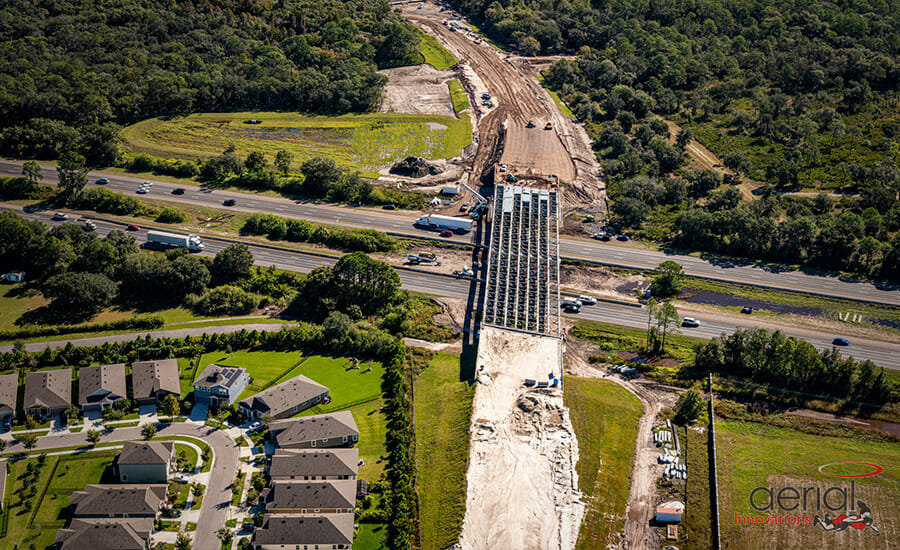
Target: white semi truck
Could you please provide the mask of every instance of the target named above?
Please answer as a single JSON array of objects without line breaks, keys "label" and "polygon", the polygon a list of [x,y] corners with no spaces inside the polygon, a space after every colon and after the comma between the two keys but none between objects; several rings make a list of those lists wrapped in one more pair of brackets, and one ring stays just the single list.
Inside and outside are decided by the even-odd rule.
[{"label": "white semi truck", "polygon": [[203,250],[205,246],[197,235],[189,235],[170,233],[159,231],[147,231],[147,242],[168,246],[179,247],[183,247],[193,252],[198,252]]},{"label": "white semi truck", "polygon": [[462,218],[432,214],[426,214],[416,220],[415,225],[427,227],[433,229],[445,229],[457,232],[467,232],[472,229],[473,219]]}]

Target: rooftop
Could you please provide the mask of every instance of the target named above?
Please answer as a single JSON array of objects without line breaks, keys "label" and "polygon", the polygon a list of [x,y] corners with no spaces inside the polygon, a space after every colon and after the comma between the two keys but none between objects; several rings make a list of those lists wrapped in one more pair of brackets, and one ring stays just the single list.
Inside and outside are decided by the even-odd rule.
[{"label": "rooftop", "polygon": [[328,392],[328,388],[301,374],[284,382],[278,384],[240,402],[243,407],[276,416],[294,407],[310,400],[321,394]]},{"label": "rooftop", "polygon": [[[84,367],[79,369],[79,404],[85,405],[102,401],[106,395],[117,396],[124,399],[127,395],[126,386],[125,363]],[[105,395],[92,395],[104,389]]]},{"label": "rooftop", "polygon": [[287,444],[354,435],[358,436],[359,432],[352,415],[349,411],[338,411],[332,413],[280,420],[269,423],[270,431],[274,434],[279,447]]},{"label": "rooftop", "polygon": [[123,445],[122,450],[116,455],[116,462],[121,465],[126,464],[155,465],[168,463],[174,448],[174,443],[166,441],[152,441],[140,442],[126,441]]},{"label": "rooftop", "polygon": [[85,516],[114,515],[132,515],[155,516],[158,509],[166,494],[167,487],[164,483],[153,485],[86,485],[84,491],[77,491],[72,494],[69,503],[74,506],[73,517]]},{"label": "rooftop", "polygon": [[246,372],[244,368],[209,364],[194,381],[192,385],[211,386],[221,385],[230,388],[235,384],[242,374]]},{"label": "rooftop", "polygon": [[179,373],[177,359],[168,359],[136,362],[132,364],[133,395],[135,399],[157,398],[161,390],[180,397]]},{"label": "rooftop", "polygon": [[292,480],[288,481],[274,481],[270,484],[265,508],[269,511],[307,509],[311,511],[315,509],[354,508],[356,499],[356,480],[344,480],[307,482]]},{"label": "rooftop", "polygon": [[71,368],[53,370],[30,372],[26,374],[25,390],[23,408],[42,406],[50,408],[67,408],[71,402],[72,372]]},{"label": "rooftop", "polygon": [[320,516],[289,516],[267,515],[262,528],[255,531],[253,538],[253,544],[282,544],[286,545],[309,544],[340,544],[351,545],[353,537],[353,526],[354,518],[353,514],[324,514]]},{"label": "rooftop", "polygon": [[272,459],[270,470],[270,476],[274,479],[307,476],[337,476],[342,475],[355,476],[358,471],[359,450],[355,448],[320,450],[313,451],[289,449],[277,449]]}]

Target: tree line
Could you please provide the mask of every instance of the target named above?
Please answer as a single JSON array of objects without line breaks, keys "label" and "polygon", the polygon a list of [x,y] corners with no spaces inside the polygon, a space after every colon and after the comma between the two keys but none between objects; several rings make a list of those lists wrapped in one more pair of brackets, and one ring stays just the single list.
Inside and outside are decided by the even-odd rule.
[{"label": "tree line", "polygon": [[68,150],[79,151],[92,166],[111,165],[117,157],[121,125],[156,116],[169,116],[201,111],[290,110],[330,114],[373,110],[379,103],[385,78],[376,69],[410,63],[413,58],[420,35],[382,0],[285,0],[274,4],[255,1],[222,0],[214,3],[198,0],[162,4],[145,0],[88,4],[66,0],[45,1],[13,0],[0,7],[0,67],[0,152],[28,157],[54,158]]}]

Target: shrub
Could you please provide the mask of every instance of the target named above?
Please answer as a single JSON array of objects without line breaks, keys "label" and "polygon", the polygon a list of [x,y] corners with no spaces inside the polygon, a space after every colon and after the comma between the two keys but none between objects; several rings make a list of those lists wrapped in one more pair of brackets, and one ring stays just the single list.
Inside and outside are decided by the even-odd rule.
[{"label": "shrub", "polygon": [[132,215],[137,213],[141,210],[142,206],[139,200],[133,197],[111,191],[104,188],[91,188],[80,191],[69,200],[69,206],[76,209],[93,210],[97,212],[109,213],[119,215]]},{"label": "shrub", "polygon": [[259,301],[259,297],[245,291],[238,287],[228,285],[224,285],[207,291],[197,302],[194,307],[201,313],[209,315],[228,314],[242,314],[247,313],[255,307]]},{"label": "shrub", "polygon": [[182,223],[187,220],[187,215],[183,212],[175,208],[167,207],[157,216],[156,221],[160,223]]}]

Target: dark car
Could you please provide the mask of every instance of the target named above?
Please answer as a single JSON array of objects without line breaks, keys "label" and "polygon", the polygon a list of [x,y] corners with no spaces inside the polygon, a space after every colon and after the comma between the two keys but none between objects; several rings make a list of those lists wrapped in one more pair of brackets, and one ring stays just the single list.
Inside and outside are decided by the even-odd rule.
[{"label": "dark car", "polygon": [[236,203],[237,202],[233,199],[228,199],[224,201],[223,200],[223,205],[226,206],[234,206]]},{"label": "dark car", "polygon": [[618,241],[628,241],[629,239],[629,237],[628,236],[624,234],[621,234],[616,237]]},{"label": "dark car", "polygon": [[129,224],[126,228],[126,230],[131,231],[136,231],[140,230],[140,227],[138,225],[134,224]]},{"label": "dark car", "polygon": [[749,306],[745,306],[741,308],[741,313],[746,314],[752,314],[753,312],[753,308]]},{"label": "dark car", "polygon": [[247,522],[242,524],[241,529],[242,532],[253,532],[256,528],[255,524],[251,522]]},{"label": "dark car", "polygon": [[95,183],[98,185],[104,185],[109,183],[109,182],[108,178],[102,177],[100,178],[98,178]]},{"label": "dark car", "polygon": [[453,232],[450,230],[445,229],[440,232],[440,236],[443,237],[451,237],[453,236]]},{"label": "dark car", "polygon": [[849,345],[849,341],[847,339],[843,338],[834,338],[832,344],[836,346],[847,346]]},{"label": "dark car", "polygon": [[185,189],[183,188],[175,188],[174,190],[173,188],[172,194],[177,195],[181,195],[185,194]]},{"label": "dark car", "polygon": [[395,210],[396,208],[396,206],[392,204],[387,204],[382,207],[382,209],[387,210]]}]

